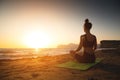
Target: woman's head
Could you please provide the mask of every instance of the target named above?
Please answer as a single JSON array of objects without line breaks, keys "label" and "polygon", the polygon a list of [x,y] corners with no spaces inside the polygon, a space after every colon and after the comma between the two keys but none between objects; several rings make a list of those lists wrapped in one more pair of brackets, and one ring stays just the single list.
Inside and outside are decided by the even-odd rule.
[{"label": "woman's head", "polygon": [[90,30],[92,27],[92,23],[90,23],[88,19],[85,19],[84,29],[84,33],[85,31],[86,33],[91,31]]}]

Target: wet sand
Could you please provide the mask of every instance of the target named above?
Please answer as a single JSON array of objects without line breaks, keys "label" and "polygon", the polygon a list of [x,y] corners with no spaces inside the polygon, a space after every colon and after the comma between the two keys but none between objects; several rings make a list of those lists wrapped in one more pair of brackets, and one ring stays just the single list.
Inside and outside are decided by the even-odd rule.
[{"label": "wet sand", "polygon": [[55,66],[57,64],[72,60],[74,60],[71,56],[67,54],[63,55],[52,56],[48,56],[37,58],[29,59],[11,60],[0,60],[0,80],[119,80],[120,78],[120,53],[110,51],[112,52],[104,52],[106,53],[101,52],[97,52],[96,55],[97,57],[101,57],[105,59],[103,61],[92,68],[86,71],[75,70],[71,69],[59,68]]}]

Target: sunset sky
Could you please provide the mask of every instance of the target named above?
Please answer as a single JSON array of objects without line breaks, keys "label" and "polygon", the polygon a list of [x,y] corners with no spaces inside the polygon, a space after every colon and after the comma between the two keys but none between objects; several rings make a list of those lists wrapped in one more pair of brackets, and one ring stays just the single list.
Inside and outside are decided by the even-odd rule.
[{"label": "sunset sky", "polygon": [[29,0],[7,0],[5,0],[0,1],[0,48],[19,48],[40,47],[55,47],[60,44],[66,44],[73,43],[78,44],[80,35],[84,34],[83,27],[84,21],[87,17],[93,25],[91,32],[96,35],[99,44],[100,40],[120,40],[120,5],[119,0]]}]

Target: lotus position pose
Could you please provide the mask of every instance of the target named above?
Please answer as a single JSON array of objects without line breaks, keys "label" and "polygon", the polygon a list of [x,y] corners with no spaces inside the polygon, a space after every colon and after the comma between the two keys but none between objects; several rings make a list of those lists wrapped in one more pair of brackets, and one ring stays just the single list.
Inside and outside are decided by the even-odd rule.
[{"label": "lotus position pose", "polygon": [[[96,36],[90,33],[90,29],[92,28],[92,24],[90,23],[88,19],[86,19],[84,25],[84,30],[85,34],[80,36],[80,42],[78,48],[75,50],[71,50],[70,53],[78,62],[83,63],[94,63],[96,58],[95,57],[94,51],[96,50],[97,44]],[[77,51],[81,50],[81,47],[83,49],[82,53],[81,53]]]}]

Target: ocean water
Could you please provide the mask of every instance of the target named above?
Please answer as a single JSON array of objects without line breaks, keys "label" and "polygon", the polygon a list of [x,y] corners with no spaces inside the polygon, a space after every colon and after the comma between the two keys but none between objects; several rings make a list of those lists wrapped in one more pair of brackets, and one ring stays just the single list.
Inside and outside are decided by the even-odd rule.
[{"label": "ocean water", "polygon": [[35,58],[45,56],[51,56],[64,54],[68,54],[71,49],[69,48],[38,48],[40,49],[26,48],[21,49],[15,48],[0,48],[0,59],[12,59],[12,60],[16,59],[31,58]]},{"label": "ocean water", "polygon": [[[35,58],[45,56],[51,56],[64,54],[68,54],[70,50],[74,50],[77,48],[41,48],[37,49],[31,48],[19,48],[21,49],[17,48],[0,48],[0,61],[2,59],[3,60],[7,59],[6,60],[12,59],[10,60],[18,59],[31,58]],[[117,48],[97,48],[96,52],[97,51],[108,50],[114,50]]]}]

